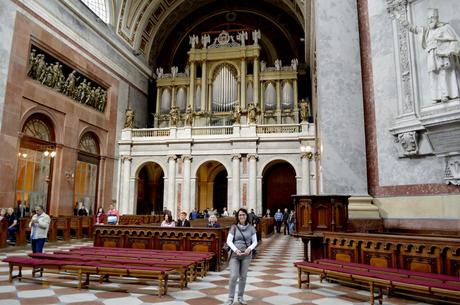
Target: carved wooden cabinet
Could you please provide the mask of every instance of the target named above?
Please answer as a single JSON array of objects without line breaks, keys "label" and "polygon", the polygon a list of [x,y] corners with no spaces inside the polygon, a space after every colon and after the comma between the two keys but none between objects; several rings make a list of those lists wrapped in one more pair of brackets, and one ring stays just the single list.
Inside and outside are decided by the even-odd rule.
[{"label": "carved wooden cabinet", "polygon": [[346,232],[348,223],[348,200],[349,196],[345,195],[296,195],[292,196],[296,214],[296,231],[299,233],[304,233],[309,234],[317,232]]}]

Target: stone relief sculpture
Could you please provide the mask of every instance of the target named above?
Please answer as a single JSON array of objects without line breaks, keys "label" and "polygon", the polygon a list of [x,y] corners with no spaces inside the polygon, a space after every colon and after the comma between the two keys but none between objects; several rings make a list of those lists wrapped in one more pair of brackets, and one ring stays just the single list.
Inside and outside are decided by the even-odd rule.
[{"label": "stone relief sculpture", "polygon": [[240,124],[241,118],[241,110],[239,105],[238,104],[233,107],[232,115],[233,123],[236,124]]},{"label": "stone relief sculpture", "polygon": [[303,98],[299,104],[300,108],[300,114],[301,122],[306,122],[308,121],[309,107],[308,102],[304,99]]},{"label": "stone relief sculpture", "polygon": [[134,127],[134,123],[135,113],[133,109],[128,105],[128,106],[125,112],[125,119],[124,128],[132,128]]},{"label": "stone relief sculpture", "polygon": [[92,86],[90,81],[84,78],[80,81],[80,76],[77,76],[77,71],[73,70],[66,76],[64,72],[64,67],[61,63],[57,61],[54,63],[47,63],[44,54],[38,54],[36,49],[33,48],[29,56],[29,65],[27,69],[27,75],[33,79],[37,80],[42,84],[55,90],[81,103],[89,106],[101,112],[103,112],[105,108],[107,95],[107,91],[99,86]]},{"label": "stone relief sculpture", "polygon": [[188,105],[186,110],[185,117],[185,126],[192,126],[193,120],[193,113],[191,105]]},{"label": "stone relief sculpture", "polygon": [[402,149],[404,156],[413,156],[418,154],[418,135],[416,131],[408,131],[410,132],[406,132],[398,134],[396,142],[399,143]]},{"label": "stone relief sculpture", "polygon": [[445,180],[448,185],[450,183],[454,185],[460,185],[460,156],[453,156],[451,157],[446,157]]},{"label": "stone relief sculpture", "polygon": [[460,97],[460,38],[453,28],[448,23],[440,22],[439,17],[438,9],[432,8],[428,10],[428,22],[427,26],[416,26],[411,24],[406,20],[399,20],[404,27],[408,28],[410,32],[421,35],[421,43],[422,47],[427,53],[427,65],[431,88],[431,98],[434,103],[443,102]]}]

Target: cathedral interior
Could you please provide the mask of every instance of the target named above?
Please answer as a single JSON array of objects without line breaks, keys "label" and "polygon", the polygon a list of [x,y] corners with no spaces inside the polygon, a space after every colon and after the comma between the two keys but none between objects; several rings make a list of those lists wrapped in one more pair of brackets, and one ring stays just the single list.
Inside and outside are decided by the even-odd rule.
[{"label": "cathedral interior", "polygon": [[[63,231],[71,231],[76,210],[85,208],[91,223],[100,207],[107,211],[112,204],[125,217],[164,215],[166,210],[176,220],[182,212],[216,211],[219,215],[244,208],[260,217],[286,208],[298,214],[291,237],[275,232],[274,221],[266,220],[260,226],[262,236],[259,257],[251,264],[248,285],[249,304],[364,304],[369,300],[368,288],[352,288],[335,281],[319,281],[328,271],[324,269],[318,278],[311,266],[293,266],[293,262],[326,259],[460,277],[460,19],[457,0],[131,0],[0,0],[0,143],[0,208],[14,208],[21,231],[21,218],[27,219],[39,205],[57,223],[68,218],[68,227],[56,227],[56,243],[49,234],[46,253],[94,244],[89,228],[85,239],[67,240]],[[0,304],[33,304],[33,290],[38,292],[36,303],[145,304],[221,304],[225,299],[229,269],[212,270],[209,275],[183,289],[173,288],[161,298],[132,292],[125,283],[115,283],[129,292],[81,290],[28,283],[8,282],[8,265],[4,262],[0,267]],[[447,293],[429,285],[429,292],[415,290],[423,299],[413,298],[410,284],[390,286],[372,281],[371,304],[375,290],[398,287],[408,295],[384,295],[384,304],[420,304],[424,302],[459,301],[458,288]],[[23,246],[0,242],[0,258],[28,253],[26,238]],[[312,270],[311,286],[298,288],[297,277],[301,270]],[[110,233],[91,225],[96,246]],[[166,241],[150,242],[149,246],[138,242],[135,247],[173,247]],[[115,228],[110,235],[125,234]]]}]

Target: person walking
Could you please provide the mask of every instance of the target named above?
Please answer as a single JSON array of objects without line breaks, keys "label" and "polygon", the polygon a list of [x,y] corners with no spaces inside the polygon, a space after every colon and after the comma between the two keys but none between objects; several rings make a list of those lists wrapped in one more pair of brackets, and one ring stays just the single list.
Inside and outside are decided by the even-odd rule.
[{"label": "person walking", "polygon": [[287,235],[290,235],[289,228],[288,220],[289,218],[289,212],[288,208],[285,208],[284,211],[282,219],[283,225],[284,223],[284,227],[283,232],[285,236],[287,230]]},{"label": "person walking", "polygon": [[229,305],[233,304],[236,286],[238,280],[238,302],[242,305],[246,305],[247,303],[244,299],[244,294],[248,270],[252,257],[252,251],[257,247],[257,240],[256,229],[249,222],[249,218],[248,211],[241,207],[236,214],[236,220],[234,225],[230,229],[227,239],[227,243],[231,250],[229,265],[230,270],[229,289],[229,294],[225,305]]},{"label": "person walking", "polygon": [[33,253],[42,253],[47,236],[51,219],[44,211],[43,206],[37,205],[35,209],[36,213],[32,218],[28,226],[31,228],[31,244]]},{"label": "person walking", "polygon": [[283,218],[283,214],[282,214],[280,209],[278,209],[276,213],[274,215],[276,230],[277,233],[280,233],[281,231],[281,226]]}]

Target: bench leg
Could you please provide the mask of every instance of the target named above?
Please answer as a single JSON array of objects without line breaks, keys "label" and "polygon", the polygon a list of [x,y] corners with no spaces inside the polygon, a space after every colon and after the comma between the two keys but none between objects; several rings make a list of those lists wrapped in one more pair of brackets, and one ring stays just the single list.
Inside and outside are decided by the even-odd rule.
[{"label": "bench leg", "polygon": [[14,267],[12,263],[10,261],[9,266],[9,282],[11,283],[13,280],[13,271]]},{"label": "bench leg", "polygon": [[370,282],[370,304],[373,305],[374,305],[374,283],[372,282]]},{"label": "bench leg", "polygon": [[298,288],[301,289],[302,283],[302,272],[300,268],[298,268]]},{"label": "bench leg", "polygon": [[18,266],[19,271],[17,276],[19,281],[21,281],[22,277],[22,266]]},{"label": "bench leg", "polygon": [[78,284],[77,289],[80,290],[81,290],[82,284],[82,271],[80,268],[78,271]]},{"label": "bench leg", "polygon": [[378,288],[379,292],[378,299],[379,300],[379,304],[382,305],[383,303],[383,292],[381,287]]}]

